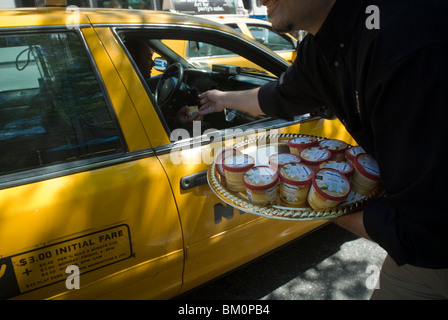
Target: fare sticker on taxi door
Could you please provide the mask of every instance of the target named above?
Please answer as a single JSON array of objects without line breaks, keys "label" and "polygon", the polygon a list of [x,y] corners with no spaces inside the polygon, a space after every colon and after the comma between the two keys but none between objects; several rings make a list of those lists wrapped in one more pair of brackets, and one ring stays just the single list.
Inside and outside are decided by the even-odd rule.
[{"label": "fare sticker on taxi door", "polygon": [[120,225],[110,228],[69,239],[47,246],[24,252],[8,257],[0,259],[0,299],[7,299],[57,282],[66,281],[68,277],[67,268],[74,265],[79,273],[77,275],[89,272],[132,257],[132,250],[129,226],[125,225]]}]

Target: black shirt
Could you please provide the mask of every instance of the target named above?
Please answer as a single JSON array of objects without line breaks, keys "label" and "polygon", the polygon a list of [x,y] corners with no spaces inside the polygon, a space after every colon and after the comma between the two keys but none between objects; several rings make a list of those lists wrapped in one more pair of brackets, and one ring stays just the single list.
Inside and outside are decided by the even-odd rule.
[{"label": "black shirt", "polygon": [[[330,106],[356,141],[375,157],[379,164],[383,185],[386,191],[386,197],[369,201],[364,210],[364,225],[369,236],[387,251],[399,266],[406,263],[421,267],[438,268],[448,268],[448,160],[448,50],[448,22],[444,17],[448,11],[448,0],[337,0],[320,30],[315,36],[309,35],[299,44],[297,60],[277,81],[261,88],[259,94],[260,107],[268,115],[283,117],[309,112],[324,105]],[[379,29],[369,29],[366,25],[366,20],[373,17],[371,11],[365,9],[370,5],[375,5],[379,10]]]}]

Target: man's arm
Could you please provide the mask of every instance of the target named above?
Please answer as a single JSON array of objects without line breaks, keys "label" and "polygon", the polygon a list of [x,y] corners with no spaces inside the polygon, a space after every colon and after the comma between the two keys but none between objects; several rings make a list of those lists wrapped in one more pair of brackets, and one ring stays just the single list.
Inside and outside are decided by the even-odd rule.
[{"label": "man's arm", "polygon": [[219,112],[227,108],[236,110],[254,115],[263,115],[264,113],[259,106],[258,95],[259,88],[241,91],[226,91],[212,90],[199,94],[200,104],[199,115],[205,115],[210,113]]},{"label": "man's arm", "polygon": [[372,240],[367,233],[364,226],[363,217],[363,211],[359,211],[354,213],[338,217],[331,220],[333,222],[339,226],[344,228],[358,236],[363,237],[369,240]]}]

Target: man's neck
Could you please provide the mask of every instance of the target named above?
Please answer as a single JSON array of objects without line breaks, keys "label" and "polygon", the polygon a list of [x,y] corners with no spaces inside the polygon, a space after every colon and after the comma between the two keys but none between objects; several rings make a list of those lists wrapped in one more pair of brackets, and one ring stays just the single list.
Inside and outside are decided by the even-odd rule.
[{"label": "man's neck", "polygon": [[306,32],[307,31],[313,35],[316,35],[317,33],[320,29],[325,21],[325,20],[333,7],[336,1],[337,0],[331,0],[327,1],[322,1],[322,5],[319,6],[318,11],[316,8],[314,19],[313,17],[313,22],[310,26],[306,28]]}]

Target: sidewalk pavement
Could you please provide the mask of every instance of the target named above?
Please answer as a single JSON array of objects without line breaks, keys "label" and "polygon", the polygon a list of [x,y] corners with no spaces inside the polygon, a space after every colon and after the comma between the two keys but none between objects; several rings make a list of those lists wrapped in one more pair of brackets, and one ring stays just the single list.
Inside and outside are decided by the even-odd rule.
[{"label": "sidewalk pavement", "polygon": [[179,297],[176,299],[203,300],[348,300],[368,300],[385,256],[386,252],[375,243],[363,238],[359,238],[349,232],[331,223],[303,238],[297,240],[282,248],[235,271]]}]

